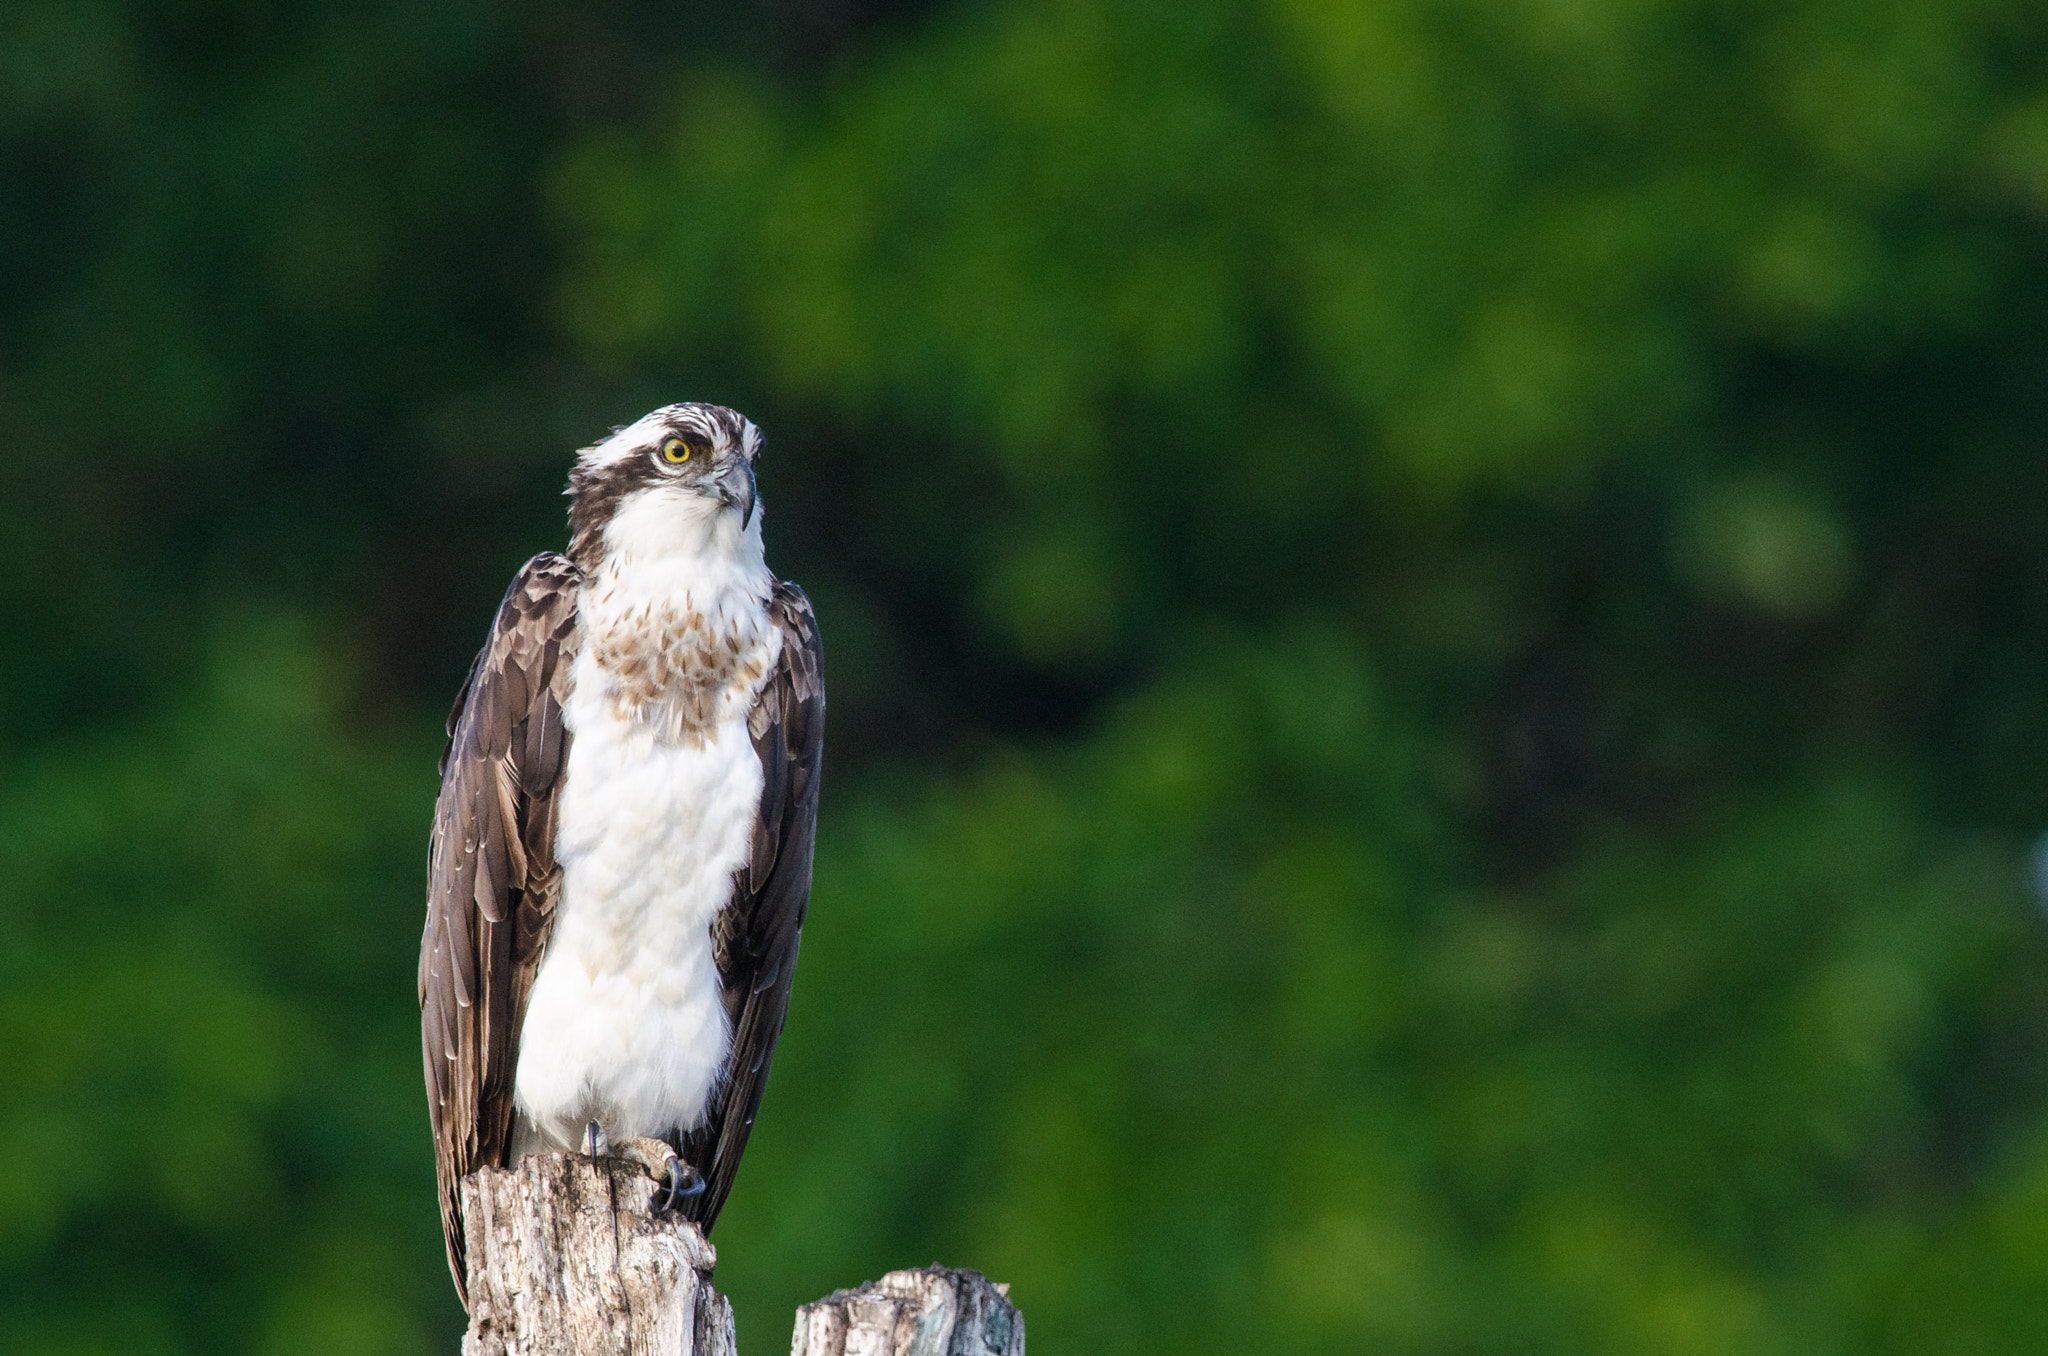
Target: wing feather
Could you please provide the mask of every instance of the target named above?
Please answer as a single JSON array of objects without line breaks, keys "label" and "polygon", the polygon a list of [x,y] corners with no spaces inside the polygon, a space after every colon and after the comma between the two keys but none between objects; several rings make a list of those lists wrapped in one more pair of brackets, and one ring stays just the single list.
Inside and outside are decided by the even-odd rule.
[{"label": "wing feather", "polygon": [[457,1287],[467,1303],[463,1237],[455,1184],[479,1166],[502,1164],[508,1147],[519,1024],[552,920],[560,876],[553,860],[555,814],[568,740],[561,716],[576,639],[575,601],[581,575],[567,559],[548,552],[531,560],[510,586],[450,715],[429,856],[428,904],[419,977],[423,1051],[445,1239]]}]

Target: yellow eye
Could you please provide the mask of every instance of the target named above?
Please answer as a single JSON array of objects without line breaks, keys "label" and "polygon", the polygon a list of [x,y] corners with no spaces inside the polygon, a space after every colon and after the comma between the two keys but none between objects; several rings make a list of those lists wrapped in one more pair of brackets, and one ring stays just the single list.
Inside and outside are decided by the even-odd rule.
[{"label": "yellow eye", "polygon": [[687,462],[691,454],[691,449],[688,443],[680,437],[672,435],[664,439],[660,447],[660,453],[663,460],[670,464],[679,465]]}]

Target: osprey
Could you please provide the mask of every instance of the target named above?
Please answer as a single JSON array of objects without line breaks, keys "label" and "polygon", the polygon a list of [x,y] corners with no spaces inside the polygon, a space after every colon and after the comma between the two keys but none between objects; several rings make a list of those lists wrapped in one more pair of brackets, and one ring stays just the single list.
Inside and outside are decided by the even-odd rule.
[{"label": "osprey", "polygon": [[751,421],[723,407],[683,403],[658,410],[580,453],[569,479],[569,551],[536,555],[514,578],[450,715],[431,842],[428,900],[419,976],[424,1063],[446,1246],[459,1293],[468,1294],[457,1182],[467,1173],[550,1147],[603,1155],[617,1145],[667,1185],[666,1203],[710,1230],[726,1197],[758,1108],[787,1005],[811,877],[824,707],[819,636],[806,596],[766,568],[753,470],[763,439]]}]

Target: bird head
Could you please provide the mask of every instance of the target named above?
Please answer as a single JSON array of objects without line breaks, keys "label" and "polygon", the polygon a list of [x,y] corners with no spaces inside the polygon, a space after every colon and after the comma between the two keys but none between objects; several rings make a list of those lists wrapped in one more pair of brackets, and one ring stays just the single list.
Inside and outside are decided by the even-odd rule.
[{"label": "bird head", "polygon": [[764,443],[758,427],[729,408],[693,402],[662,407],[580,452],[569,479],[571,538],[569,556],[587,569],[612,551],[626,553],[719,550],[732,555],[761,552],[754,465]]}]

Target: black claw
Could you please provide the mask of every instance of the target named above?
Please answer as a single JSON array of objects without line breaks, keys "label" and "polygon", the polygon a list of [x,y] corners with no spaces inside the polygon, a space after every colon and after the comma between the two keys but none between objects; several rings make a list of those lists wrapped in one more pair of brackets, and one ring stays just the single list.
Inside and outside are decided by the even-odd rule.
[{"label": "black claw", "polygon": [[667,1197],[663,1209],[674,1210],[679,1200],[696,1196],[704,1191],[706,1184],[701,1174],[693,1167],[678,1158],[670,1160],[667,1173]]},{"label": "black claw", "polygon": [[598,1120],[592,1119],[587,1124],[582,1147],[586,1157],[595,1158],[603,1156],[604,1152],[608,1147],[602,1126]]}]

